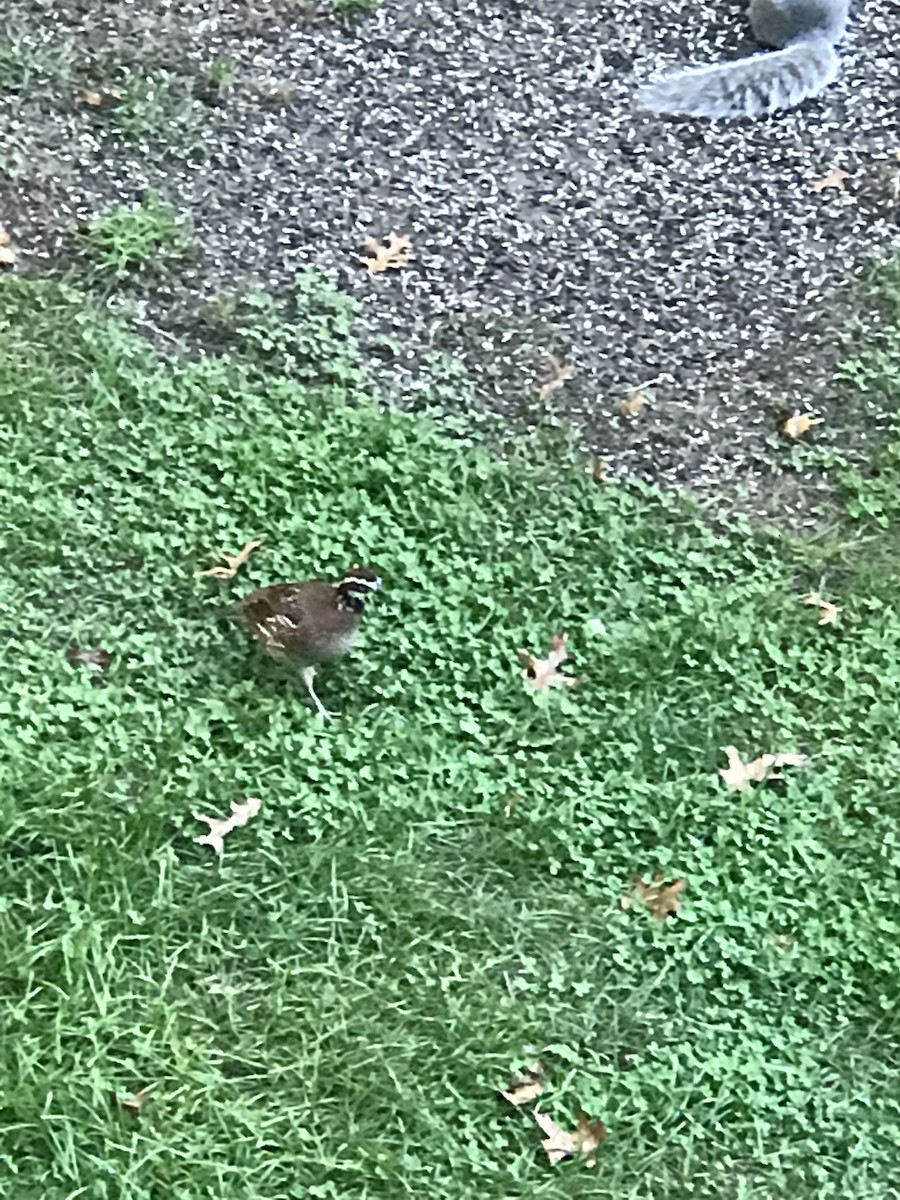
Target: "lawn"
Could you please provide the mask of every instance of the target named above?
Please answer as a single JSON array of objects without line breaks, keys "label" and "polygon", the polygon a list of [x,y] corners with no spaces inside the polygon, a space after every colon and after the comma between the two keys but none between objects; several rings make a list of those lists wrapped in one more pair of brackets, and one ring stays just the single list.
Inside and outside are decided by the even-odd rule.
[{"label": "lawn", "polygon": [[[343,300],[305,278],[287,330],[257,296],[223,358],[163,357],[75,290],[8,278],[0,288],[2,748],[0,1190],[16,1200],[271,1200],[366,1197],[501,1200],[833,1197],[872,1200],[900,1194],[900,920],[897,913],[900,660],[893,525],[845,525],[807,545],[738,525],[718,528],[681,496],[595,480],[574,457],[535,442],[507,463],[416,418],[380,411],[367,397]],[[340,719],[320,725],[296,681],[273,666],[220,610],[259,583],[339,573],[356,561],[378,567],[386,586],[367,614],[359,655],[321,674],[319,693]],[[542,1109],[571,1129],[581,1108],[609,1128],[596,1163],[548,1163],[529,1105],[515,1110],[497,1091],[536,1059],[544,1066]],[[744,753],[803,752],[810,762],[738,793],[719,776],[729,744]],[[535,693],[521,676],[519,648],[543,654],[566,632],[578,686]],[[205,831],[193,812],[221,814],[250,796],[261,799],[260,815],[228,836],[222,859],[194,840]],[[627,897],[657,874],[686,882],[678,912],[661,921]],[[896,340],[853,364],[856,387],[897,389]],[[252,538],[265,543],[229,585],[199,575]],[[868,497],[900,474],[889,451],[881,477],[848,481],[861,515]],[[800,598],[813,590],[844,609],[831,626]],[[72,645],[109,651],[109,669],[67,661]],[[151,1088],[139,1115],[121,1102]]]}]

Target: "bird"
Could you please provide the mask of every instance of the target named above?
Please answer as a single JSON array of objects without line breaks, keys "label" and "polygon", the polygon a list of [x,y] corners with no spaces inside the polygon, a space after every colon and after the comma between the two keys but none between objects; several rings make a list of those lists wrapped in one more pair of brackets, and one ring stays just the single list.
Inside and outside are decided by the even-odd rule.
[{"label": "bird", "polygon": [[353,566],[336,583],[315,579],[298,582],[270,584],[253,591],[242,600],[241,614],[248,629],[274,659],[299,666],[302,679],[321,719],[325,722],[334,715],[325,708],[315,691],[314,680],[318,666],[338,660],[351,651],[361,623],[367,599],[382,588],[382,580],[376,572],[367,567]]}]

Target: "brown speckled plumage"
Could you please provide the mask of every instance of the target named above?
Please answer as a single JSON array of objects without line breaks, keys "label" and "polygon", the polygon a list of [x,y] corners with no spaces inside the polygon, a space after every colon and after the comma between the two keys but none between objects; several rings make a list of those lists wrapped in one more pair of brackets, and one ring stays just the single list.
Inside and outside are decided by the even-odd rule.
[{"label": "brown speckled plumage", "polygon": [[300,668],[307,687],[321,716],[328,716],[313,688],[313,679],[317,665],[333,662],[351,651],[363,617],[366,597],[382,587],[377,573],[367,568],[352,566],[336,584],[318,580],[268,585],[253,592],[243,600],[242,611],[245,624],[273,658],[294,663]]}]

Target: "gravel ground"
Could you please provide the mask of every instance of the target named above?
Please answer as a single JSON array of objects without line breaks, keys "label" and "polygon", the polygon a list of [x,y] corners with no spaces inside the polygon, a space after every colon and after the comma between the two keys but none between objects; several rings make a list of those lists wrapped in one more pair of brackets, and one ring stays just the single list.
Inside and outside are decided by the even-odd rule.
[{"label": "gravel ground", "polygon": [[[25,271],[66,259],[72,226],[150,186],[192,216],[203,249],[196,263],[145,300],[148,317],[172,329],[205,296],[249,278],[277,291],[304,265],[322,266],[362,301],[367,345],[386,335],[402,344],[394,355],[379,352],[377,374],[391,399],[415,405],[440,353],[463,356],[480,405],[520,421],[534,417],[540,351],[571,359],[577,374],[554,398],[615,474],[693,486],[700,494],[738,488],[765,508],[784,495],[773,474],[769,437],[780,414],[820,402],[848,316],[848,282],[870,258],[898,245],[898,209],[891,185],[900,170],[900,3],[867,0],[843,48],[844,78],[801,110],[756,122],[715,125],[638,114],[631,105],[635,86],[664,66],[729,58],[751,49],[742,3],[677,0],[391,0],[348,23],[294,3],[146,1],[140,6],[45,0],[8,9],[0,69],[2,92],[0,216],[20,247]],[[363,238],[395,231],[410,235],[416,256],[407,269],[371,278],[357,261]],[[131,143],[100,114],[72,99],[78,87],[136,87]],[[630,388],[652,385],[652,404],[630,423],[615,413]],[[201,84],[222,60],[230,60],[231,84],[211,102]],[[851,173],[845,189],[813,193],[808,184],[836,165]]]}]

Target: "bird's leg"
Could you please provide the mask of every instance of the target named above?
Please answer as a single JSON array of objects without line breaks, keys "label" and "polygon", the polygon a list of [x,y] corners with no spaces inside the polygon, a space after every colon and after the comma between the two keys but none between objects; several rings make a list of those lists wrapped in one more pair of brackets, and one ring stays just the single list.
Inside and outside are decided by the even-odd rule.
[{"label": "bird's leg", "polygon": [[314,679],[316,672],[315,666],[310,665],[303,668],[301,674],[305,685],[320,717],[324,721],[331,719],[335,714],[330,713],[324,706],[317,695],[314,688]]}]

